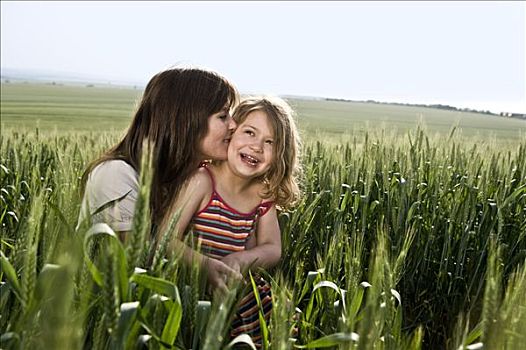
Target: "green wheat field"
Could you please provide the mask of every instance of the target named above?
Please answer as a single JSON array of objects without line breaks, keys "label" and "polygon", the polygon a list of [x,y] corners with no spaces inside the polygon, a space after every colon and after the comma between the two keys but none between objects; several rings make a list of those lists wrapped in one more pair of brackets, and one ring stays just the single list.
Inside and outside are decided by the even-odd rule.
[{"label": "green wheat field", "polygon": [[[274,307],[270,322],[263,325],[263,349],[326,348],[343,349],[520,349],[526,342],[526,121],[482,114],[369,103],[290,99],[303,137],[303,197],[293,210],[279,213],[283,247],[282,260],[277,267],[263,273],[272,284]],[[0,349],[222,349],[255,348],[247,336],[229,339],[229,319],[241,294],[254,282],[249,275],[246,284],[232,286],[230,293],[217,299],[207,295],[198,269],[185,267],[177,257],[164,259],[164,251],[170,230],[160,233],[163,244],[154,249],[149,240],[148,185],[152,174],[146,170],[140,175],[142,187],[133,231],[127,244],[122,244],[111,229],[103,225],[75,229],[80,205],[79,181],[86,164],[118,141],[130,121],[142,90],[111,87],[69,86],[54,84],[9,83],[1,85],[0,214],[1,228]],[[143,169],[148,169],[146,156]]]}]

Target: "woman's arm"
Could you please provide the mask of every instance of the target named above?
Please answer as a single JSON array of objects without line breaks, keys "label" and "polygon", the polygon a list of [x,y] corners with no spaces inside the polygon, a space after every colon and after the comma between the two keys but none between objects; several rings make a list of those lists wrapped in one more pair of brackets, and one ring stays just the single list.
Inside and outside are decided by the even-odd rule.
[{"label": "woman's arm", "polygon": [[259,218],[257,225],[256,237],[255,239],[256,243],[255,247],[243,251],[230,254],[222,259],[227,265],[239,271],[244,272],[250,268],[260,267],[267,268],[275,266],[279,261],[281,257],[281,235],[275,206],[273,206],[266,214]]}]

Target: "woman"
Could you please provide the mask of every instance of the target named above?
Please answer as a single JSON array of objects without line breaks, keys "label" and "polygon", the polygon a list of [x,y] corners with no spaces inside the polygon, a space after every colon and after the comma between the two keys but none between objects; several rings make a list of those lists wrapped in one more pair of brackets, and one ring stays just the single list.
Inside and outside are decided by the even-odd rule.
[{"label": "woman", "polygon": [[[124,138],[104,155],[89,165],[82,178],[83,196],[79,222],[88,219],[93,223],[104,222],[117,231],[122,240],[132,228],[134,211],[139,189],[138,178],[143,143],[146,139],[153,145],[153,176],[150,197],[150,203],[152,226],[157,228],[163,221],[171,205],[183,183],[187,180],[204,160],[225,160],[227,156],[228,144],[236,125],[229,112],[237,104],[238,94],[235,88],[227,79],[212,71],[194,68],[174,68],[159,73],[153,77],[147,85],[135,116]],[[215,279],[221,279],[222,274],[237,274],[231,268],[217,260],[209,262],[208,268],[218,272],[211,274],[211,285],[217,285]]]}]

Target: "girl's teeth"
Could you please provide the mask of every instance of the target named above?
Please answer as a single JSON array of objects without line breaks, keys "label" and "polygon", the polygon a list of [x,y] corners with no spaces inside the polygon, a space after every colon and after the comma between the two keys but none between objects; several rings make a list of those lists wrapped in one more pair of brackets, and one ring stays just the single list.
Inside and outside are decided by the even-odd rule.
[{"label": "girl's teeth", "polygon": [[245,154],[241,155],[250,163],[254,165],[258,163],[259,161],[257,159]]}]

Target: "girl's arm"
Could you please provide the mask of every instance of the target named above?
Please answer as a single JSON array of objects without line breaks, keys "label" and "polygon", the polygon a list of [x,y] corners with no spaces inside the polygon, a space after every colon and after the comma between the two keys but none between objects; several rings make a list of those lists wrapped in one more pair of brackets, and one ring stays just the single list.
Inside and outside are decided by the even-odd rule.
[{"label": "girl's arm", "polygon": [[252,248],[247,246],[247,250],[230,254],[221,259],[228,265],[239,271],[244,272],[249,268],[261,267],[266,268],[273,267],[278,263],[281,257],[281,235],[275,206],[273,205],[269,211],[258,220],[255,240],[257,244]]},{"label": "girl's arm", "polygon": [[193,215],[205,205],[211,192],[211,183],[209,178],[204,169],[199,169],[193,177],[182,188],[175,202],[171,207],[170,213],[163,222],[159,231],[162,233],[167,227],[172,215],[175,215],[180,209],[180,216],[178,221],[175,226],[175,230],[173,236],[168,244],[167,251],[169,255],[181,255],[183,262],[189,266],[197,262],[204,272],[207,273],[208,281],[212,288],[218,288],[222,290],[227,290],[226,281],[227,277],[238,279],[242,277],[238,272],[224,263],[216,259],[210,258],[189,247],[182,241],[183,235],[191,221]]}]

